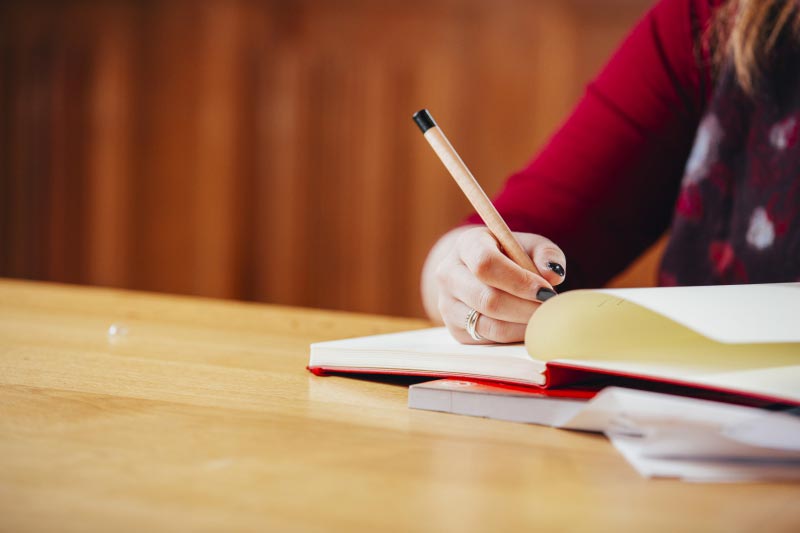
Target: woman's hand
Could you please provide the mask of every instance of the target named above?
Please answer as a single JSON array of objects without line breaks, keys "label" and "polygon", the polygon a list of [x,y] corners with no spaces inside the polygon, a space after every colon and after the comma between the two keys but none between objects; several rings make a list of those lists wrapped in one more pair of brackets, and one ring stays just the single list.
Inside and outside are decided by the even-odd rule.
[{"label": "woman's hand", "polygon": [[[528,233],[515,233],[516,238],[531,257],[542,276],[523,269],[502,253],[499,245],[485,226],[470,226],[456,229],[443,236],[432,249],[423,269],[422,284],[423,299],[427,313],[434,320],[443,322],[457,341],[468,344],[518,342],[523,340],[527,323],[542,301],[554,295],[552,287],[564,281],[566,263],[564,254],[553,242],[541,236]],[[474,329],[484,340],[476,341],[466,330],[467,316],[473,308],[480,314]]]}]

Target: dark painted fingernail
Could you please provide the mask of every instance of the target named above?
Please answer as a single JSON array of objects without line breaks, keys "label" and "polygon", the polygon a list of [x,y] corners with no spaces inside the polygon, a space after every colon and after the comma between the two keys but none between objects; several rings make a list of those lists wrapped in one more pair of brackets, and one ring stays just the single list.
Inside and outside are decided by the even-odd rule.
[{"label": "dark painted fingernail", "polygon": [[564,277],[565,273],[564,267],[561,264],[553,262],[548,262],[547,264],[547,268],[554,272],[561,277]]},{"label": "dark painted fingernail", "polygon": [[536,296],[539,301],[544,302],[557,294],[552,289],[543,288],[538,291]]}]

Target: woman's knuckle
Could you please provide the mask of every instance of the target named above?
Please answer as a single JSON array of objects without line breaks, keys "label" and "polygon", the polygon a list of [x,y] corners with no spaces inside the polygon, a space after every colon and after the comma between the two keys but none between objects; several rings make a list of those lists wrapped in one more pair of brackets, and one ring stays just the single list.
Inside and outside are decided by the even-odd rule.
[{"label": "woman's knuckle", "polygon": [[549,243],[540,247],[540,251],[539,249],[540,254],[547,256],[555,257],[559,258],[563,256],[563,252],[555,244]]},{"label": "woman's knuckle", "polygon": [[520,275],[515,277],[513,281],[513,287],[516,293],[523,293],[529,290],[534,287],[538,284],[536,277],[531,273],[524,270]]},{"label": "woman's knuckle", "polygon": [[500,305],[501,295],[499,291],[492,287],[486,287],[481,292],[479,299],[479,309],[482,313],[492,315],[496,313]]},{"label": "woman's knuckle", "polygon": [[496,261],[494,254],[489,251],[483,251],[476,256],[474,271],[475,275],[480,279],[485,279],[490,276]]},{"label": "woman's knuckle", "polygon": [[486,326],[486,337],[494,341],[502,341],[507,335],[507,327],[505,323],[497,320],[492,319],[487,321]]}]

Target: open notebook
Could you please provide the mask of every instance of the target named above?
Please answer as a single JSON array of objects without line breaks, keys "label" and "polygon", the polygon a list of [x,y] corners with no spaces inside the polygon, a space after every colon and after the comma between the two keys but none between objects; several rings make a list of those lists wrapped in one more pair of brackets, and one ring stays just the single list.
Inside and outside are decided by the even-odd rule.
[{"label": "open notebook", "polygon": [[547,388],[584,384],[611,377],[641,380],[659,385],[669,384],[744,395],[764,400],[800,405],[800,283],[666,288],[581,290],[564,293],[545,302],[533,316],[527,328],[525,344],[476,346],[458,344],[443,327],[311,344],[309,370],[317,374],[336,373],[396,374],[479,379]]}]

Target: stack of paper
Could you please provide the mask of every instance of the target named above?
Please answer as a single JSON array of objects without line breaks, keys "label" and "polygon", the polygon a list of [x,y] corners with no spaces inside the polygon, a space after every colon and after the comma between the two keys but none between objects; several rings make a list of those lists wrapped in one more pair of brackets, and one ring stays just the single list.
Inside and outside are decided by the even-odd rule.
[{"label": "stack of paper", "polygon": [[771,480],[800,480],[800,417],[797,412],[772,412],[759,409],[655,393],[610,387],[602,391],[576,415],[559,427],[604,432],[615,446],[641,475],[649,477],[668,477],[707,482]]},{"label": "stack of paper", "polygon": [[800,480],[800,409],[789,411],[774,411],[632,389],[608,387],[595,394],[585,390],[565,390],[533,391],[522,388],[462,380],[444,379],[410,386],[408,407],[458,414],[545,425],[561,428],[605,433],[614,445],[641,475],[648,477],[666,477],[705,482],[772,480]]}]

